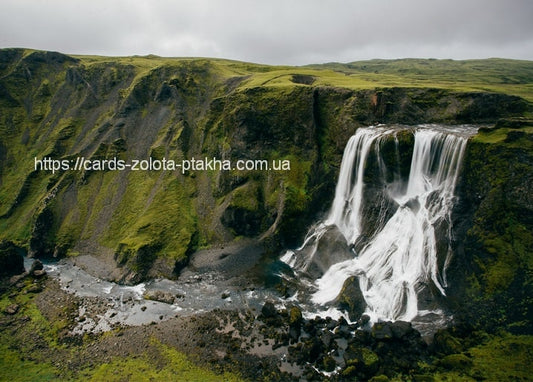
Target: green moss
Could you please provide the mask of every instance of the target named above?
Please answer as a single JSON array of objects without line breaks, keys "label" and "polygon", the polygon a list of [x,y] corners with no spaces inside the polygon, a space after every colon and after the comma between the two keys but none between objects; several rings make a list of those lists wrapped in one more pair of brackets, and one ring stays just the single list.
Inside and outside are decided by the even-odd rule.
[{"label": "green moss", "polygon": [[[141,172],[131,172],[128,178],[129,180],[123,199],[115,212],[109,228],[105,233],[103,242],[106,246],[118,248],[117,252],[124,263],[125,255],[128,259],[132,253],[138,253],[141,248],[150,248],[150,254],[176,260],[183,259],[195,244],[192,239],[196,230],[196,220],[192,206],[192,201],[189,197],[187,184],[169,174],[156,174],[163,178],[160,184],[156,185],[157,178]],[[158,190],[156,194],[153,189]]]},{"label": "green moss", "polygon": [[2,343],[0,345],[0,379],[6,381],[26,381],[30,382],[45,381],[57,381],[58,371],[52,364],[43,362],[38,362],[26,359],[17,352],[11,349],[6,344]]},{"label": "green moss", "polygon": [[472,360],[463,354],[451,354],[446,356],[438,361],[438,366],[450,370],[455,370],[461,372],[468,372],[472,365]]},{"label": "green moss", "polygon": [[80,380],[89,381],[122,381],[126,380],[137,381],[170,380],[197,381],[225,381],[232,382],[241,380],[237,375],[227,372],[219,374],[205,368],[197,366],[189,360],[184,354],[162,344],[155,343],[153,344],[161,354],[163,358],[162,365],[157,365],[153,363],[147,355],[139,358],[116,358],[112,361],[87,370],[81,373]]},{"label": "green moss", "polygon": [[260,193],[259,185],[255,182],[250,182],[236,189],[231,193],[232,197],[231,201],[230,206],[244,209],[250,211],[256,211],[260,208],[259,204],[260,196],[259,191]]},{"label": "green moss", "polygon": [[291,307],[289,311],[289,324],[292,325],[299,325],[302,321],[302,314],[301,310],[297,307]]},{"label": "green moss", "polygon": [[[484,380],[498,381],[517,380],[527,380],[533,370],[532,366],[533,356],[529,350],[533,343],[533,336],[516,336],[502,331],[499,335],[493,336],[470,347],[466,352],[448,355],[435,362],[436,369],[431,372],[436,381],[448,381],[459,380],[463,381]],[[429,369],[425,366],[424,371]]]},{"label": "green moss", "polygon": [[482,345],[472,348],[468,351],[472,354],[472,360],[473,364],[472,369],[473,375],[482,379],[493,380],[526,380],[530,378],[533,371],[533,354],[530,352],[533,347],[533,336],[517,336],[503,333],[501,336],[496,336],[486,343]]},{"label": "green moss", "polygon": [[[494,143],[505,143],[506,138],[507,139],[510,132],[522,132],[526,135],[527,134],[533,134],[533,126],[528,126],[519,129],[507,128],[498,128],[483,130],[474,137],[473,140],[474,142],[487,143],[489,144]],[[533,146],[527,138],[516,143],[519,143],[511,145],[509,142],[508,146],[517,146],[525,148],[530,148]]]},{"label": "green moss", "polygon": [[[69,341],[60,342],[60,334],[67,326],[67,319],[46,319],[33,301],[34,294],[24,292],[32,283],[32,279],[26,279],[24,289],[19,293],[3,294],[0,299],[0,310],[16,302],[21,307],[16,317],[28,317],[21,326],[6,326],[0,329],[0,379],[18,381],[51,381],[59,380],[124,381],[178,380],[195,381],[238,381],[242,380],[237,374],[206,367],[193,362],[184,354],[173,348],[162,344],[155,339],[150,341],[146,351],[130,357],[114,357],[106,362],[96,362],[92,359],[78,358],[74,366],[66,363],[66,359],[71,359],[88,350],[86,346],[116,335],[116,332],[109,332],[99,336],[85,336],[83,342]],[[64,311],[63,317],[71,317],[70,312]]]},{"label": "green moss", "polygon": [[513,326],[516,331],[528,331],[532,324],[530,318],[529,309],[533,284],[531,277],[533,268],[533,233],[529,216],[531,207],[527,197],[532,180],[533,160],[530,149],[532,133],[526,125],[517,129],[504,127],[488,131],[483,131],[473,139],[467,148],[465,160],[465,171],[466,188],[464,197],[475,211],[471,227],[466,236],[466,260],[471,261],[466,276],[469,285],[466,289],[465,305],[458,310],[465,313],[469,321],[494,329],[503,325]]}]

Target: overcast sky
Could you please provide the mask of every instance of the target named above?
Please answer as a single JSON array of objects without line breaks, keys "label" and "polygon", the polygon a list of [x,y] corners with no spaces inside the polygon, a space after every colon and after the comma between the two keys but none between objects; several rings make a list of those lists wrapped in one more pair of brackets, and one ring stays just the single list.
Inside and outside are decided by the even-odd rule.
[{"label": "overcast sky", "polygon": [[376,58],[403,58],[408,57],[461,59],[499,57],[533,60],[533,0],[288,0],[237,0],[231,1],[211,0],[0,0],[0,47],[24,47],[78,54],[187,56],[218,57],[261,63],[298,65],[336,61],[345,62]]}]

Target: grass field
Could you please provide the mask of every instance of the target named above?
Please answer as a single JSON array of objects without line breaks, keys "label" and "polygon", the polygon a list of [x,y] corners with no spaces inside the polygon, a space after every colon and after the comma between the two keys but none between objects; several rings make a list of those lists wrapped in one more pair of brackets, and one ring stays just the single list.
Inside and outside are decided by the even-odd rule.
[{"label": "grass field", "polygon": [[140,74],[160,66],[169,65],[184,61],[191,61],[209,63],[224,77],[242,76],[248,77],[239,87],[246,88],[261,86],[295,86],[294,76],[302,75],[312,77],[314,86],[325,86],[342,87],[356,90],[387,87],[409,87],[438,88],[461,91],[496,92],[519,96],[533,103],[533,62],[529,61],[494,58],[490,59],[456,61],[452,60],[422,59],[373,60],[348,63],[337,63],[317,64],[298,67],[284,66],[272,66],[219,59],[197,58],[165,58],[154,56],[116,57],[74,56],[88,65],[105,62],[120,62],[126,65],[133,65],[138,69]]}]

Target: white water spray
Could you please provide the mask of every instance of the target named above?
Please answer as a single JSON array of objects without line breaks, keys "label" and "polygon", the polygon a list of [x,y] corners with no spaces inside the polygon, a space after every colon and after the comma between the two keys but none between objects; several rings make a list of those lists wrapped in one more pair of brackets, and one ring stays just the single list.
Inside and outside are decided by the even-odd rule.
[{"label": "white water spray", "polygon": [[[353,246],[360,237],[365,224],[377,224],[380,228],[352,258],[331,265],[315,283],[317,290],[312,296],[312,302],[326,306],[338,296],[346,280],[352,276],[357,276],[366,305],[366,312],[373,320],[411,320],[420,314],[418,299],[419,293],[426,288],[444,295],[446,285],[445,272],[451,253],[451,214],[457,177],[468,137],[474,133],[475,129],[464,127],[448,128],[432,126],[421,126],[415,129],[409,128],[414,134],[414,144],[408,180],[402,182],[397,169],[386,169],[380,152],[381,142],[393,136],[398,151],[397,133],[406,129],[399,127],[378,127],[360,128],[347,144],[342,162],[334,200],[327,219],[310,232],[302,248],[282,259],[300,271],[306,271],[317,255],[318,244],[325,232],[331,227],[335,227],[342,233],[348,246]],[[386,222],[364,222],[362,212],[365,205],[364,190],[364,178],[368,155],[373,151],[382,175],[392,170],[395,174],[394,184],[386,184],[386,196],[394,202],[395,210]],[[438,245],[443,241],[448,246],[439,270]],[[444,237],[437,231],[437,227],[445,227]],[[312,251],[301,251],[307,245],[313,245]],[[379,216],[384,217],[385,213],[381,210]],[[299,259],[298,254],[305,254]]]}]

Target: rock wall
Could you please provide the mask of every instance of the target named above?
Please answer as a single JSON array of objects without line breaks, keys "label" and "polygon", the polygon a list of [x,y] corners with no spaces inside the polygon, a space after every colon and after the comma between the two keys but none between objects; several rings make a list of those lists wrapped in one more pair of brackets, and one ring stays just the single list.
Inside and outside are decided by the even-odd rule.
[{"label": "rock wall", "polygon": [[494,329],[504,327],[516,333],[533,333],[531,306],[533,302],[533,196],[531,192],[533,185],[533,121],[518,120],[500,121],[493,129],[483,129],[471,141],[467,147],[456,218],[456,254],[450,272],[450,285],[449,292],[454,310],[458,311],[460,319],[470,324]]}]

